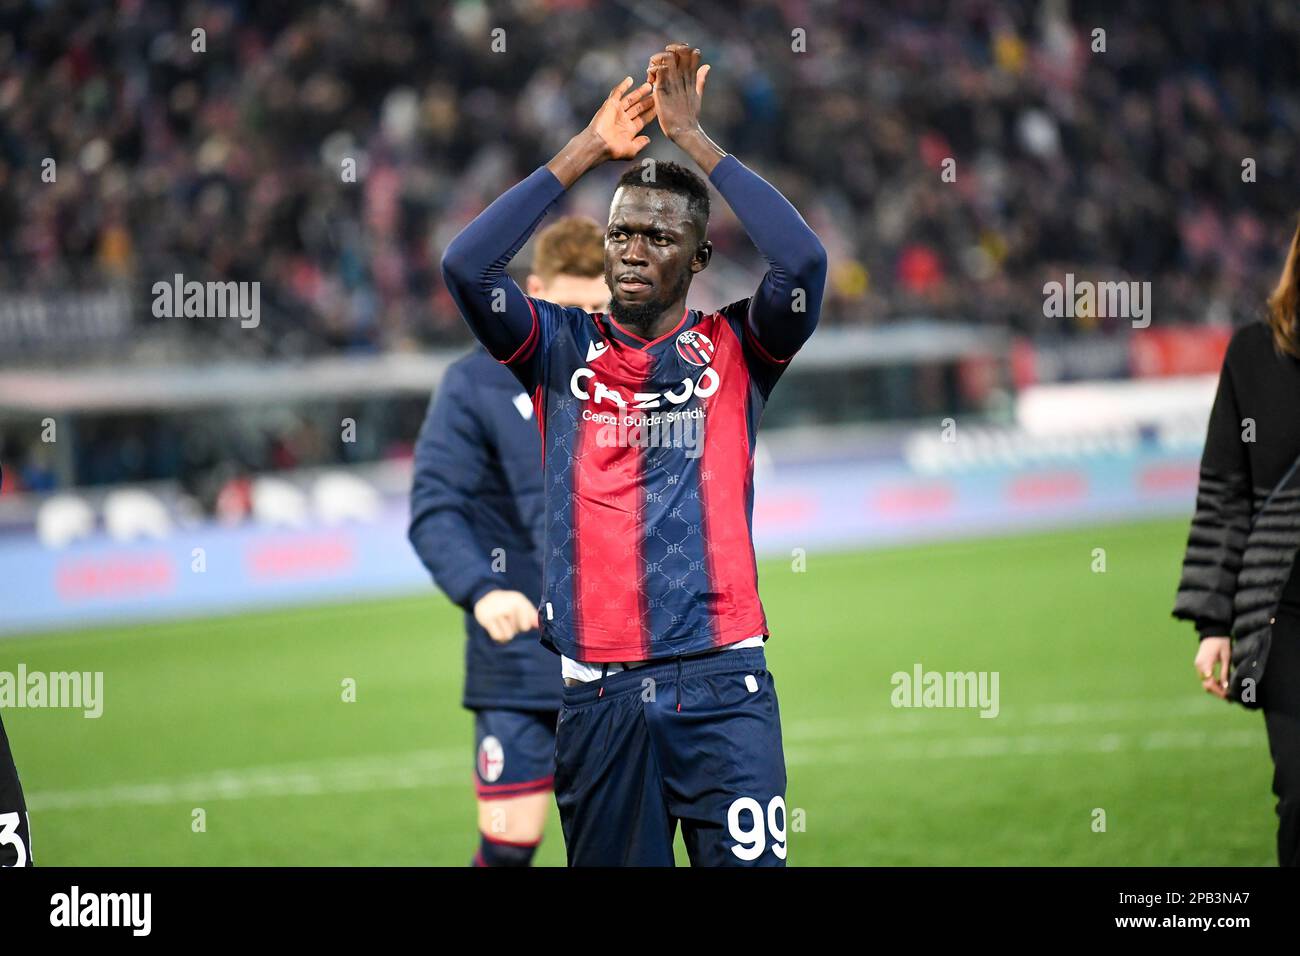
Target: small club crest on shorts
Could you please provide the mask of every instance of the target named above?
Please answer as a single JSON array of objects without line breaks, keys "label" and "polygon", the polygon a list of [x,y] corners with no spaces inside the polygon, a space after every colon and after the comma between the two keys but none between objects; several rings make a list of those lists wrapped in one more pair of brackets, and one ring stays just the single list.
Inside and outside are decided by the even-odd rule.
[{"label": "small club crest on shorts", "polygon": [[692,365],[700,367],[706,366],[712,359],[715,350],[714,345],[709,338],[699,331],[692,329],[681,333],[677,338],[675,343],[677,352],[682,359]]},{"label": "small club crest on shorts", "polygon": [[484,737],[479,746],[478,757],[478,771],[481,779],[486,783],[492,783],[499,779],[503,773],[505,760],[503,748],[498,738],[491,735]]}]

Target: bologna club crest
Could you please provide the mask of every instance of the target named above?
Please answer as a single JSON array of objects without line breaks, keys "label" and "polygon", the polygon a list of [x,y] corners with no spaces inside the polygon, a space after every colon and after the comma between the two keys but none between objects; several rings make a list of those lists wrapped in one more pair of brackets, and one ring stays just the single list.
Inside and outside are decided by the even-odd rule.
[{"label": "bologna club crest", "polygon": [[679,335],[676,341],[676,349],[680,357],[685,361],[695,366],[706,366],[712,359],[715,351],[714,346],[710,339],[700,332],[693,330],[687,330]]},{"label": "bologna club crest", "polygon": [[489,735],[484,737],[479,747],[478,760],[478,769],[481,779],[486,783],[492,783],[499,779],[504,769],[505,758],[501,743],[495,736]]}]

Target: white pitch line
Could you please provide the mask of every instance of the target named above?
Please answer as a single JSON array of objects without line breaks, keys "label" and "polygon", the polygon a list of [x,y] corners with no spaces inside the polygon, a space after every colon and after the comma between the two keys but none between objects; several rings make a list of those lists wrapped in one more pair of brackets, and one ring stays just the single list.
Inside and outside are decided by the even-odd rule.
[{"label": "white pitch line", "polygon": [[[803,766],[888,761],[978,759],[997,757],[1210,749],[1264,743],[1263,728],[1153,729],[1135,733],[1021,733],[927,736],[920,731],[937,729],[927,711],[901,710],[896,714],[863,721],[796,721],[785,730],[787,766]],[[471,757],[464,748],[447,748],[218,770],[165,781],[112,784],[100,787],[33,792],[27,802],[32,812],[123,806],[182,804],[200,806],[209,801],[306,796],[447,787],[468,787],[472,777]],[[993,721],[1010,731],[1024,726],[1093,728],[1099,723],[1129,718],[1144,721],[1214,715],[1199,699],[1179,699],[1168,701],[1116,701],[1053,705],[1026,709],[1016,720],[1009,709]],[[973,715],[974,729],[989,730],[995,725]],[[907,741],[868,740],[889,735],[907,735]]]},{"label": "white pitch line", "polygon": [[1264,748],[1266,737],[1261,729],[1204,731],[1188,730],[1132,734],[1110,733],[1092,737],[1048,736],[1039,734],[948,738],[899,744],[867,745],[838,744],[823,748],[796,748],[786,753],[787,766],[919,760],[926,761],[1028,756],[1056,756],[1076,754],[1192,750],[1211,752],[1221,749],[1257,745]]},{"label": "white pitch line", "polygon": [[1041,705],[1021,709],[1003,707],[996,718],[978,718],[978,708],[900,708],[890,713],[858,721],[840,719],[791,721],[783,727],[783,737],[787,740],[819,740],[832,738],[889,735],[924,732],[935,728],[935,715],[965,711],[985,729],[993,725],[984,722],[993,719],[999,727],[1055,726],[1077,724],[1096,724],[1109,721],[1132,720],[1147,722],[1162,718],[1183,718],[1204,717],[1217,719],[1227,712],[1227,705],[1220,704],[1217,711],[1213,701],[1190,696],[1163,700],[1137,701],[1127,700]]},{"label": "white pitch line", "polygon": [[135,784],[117,784],[104,787],[33,793],[27,802],[32,812],[126,805],[157,805],[179,803],[200,806],[206,801],[307,796],[387,790],[442,787],[454,784],[468,787],[473,771],[465,749],[453,750],[420,750],[397,754],[214,771],[175,780]]}]

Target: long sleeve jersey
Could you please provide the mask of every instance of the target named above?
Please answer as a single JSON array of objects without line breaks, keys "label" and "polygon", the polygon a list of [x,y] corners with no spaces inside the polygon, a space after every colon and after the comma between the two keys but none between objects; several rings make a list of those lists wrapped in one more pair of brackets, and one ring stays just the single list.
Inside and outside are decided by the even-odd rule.
[{"label": "long sleeve jersey", "polygon": [[769,265],[754,294],[710,312],[687,308],[671,331],[648,341],[612,319],[527,296],[504,270],[565,189],[545,166],[498,198],[453,240],[442,259],[446,284],[475,335],[493,356],[509,367],[533,400],[542,437],[545,503],[543,554],[542,641],[575,660],[590,662],[640,661],[699,653],[769,633],[758,591],[752,533],[754,444],[759,419],[779,377],[817,324],[826,275],[826,251],[802,217],[776,189],[732,156],[726,156],[709,176]]}]

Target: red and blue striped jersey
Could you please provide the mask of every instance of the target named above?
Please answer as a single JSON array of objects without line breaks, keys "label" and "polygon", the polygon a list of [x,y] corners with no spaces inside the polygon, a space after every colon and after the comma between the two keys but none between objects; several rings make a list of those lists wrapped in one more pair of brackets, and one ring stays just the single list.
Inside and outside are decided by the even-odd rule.
[{"label": "red and blue striped jersey", "polygon": [[759,593],[752,535],[754,445],[762,408],[786,363],[769,357],[747,327],[748,298],[709,314],[687,309],[678,325],[652,342],[638,337],[609,318],[529,297],[535,325],[529,340],[507,363],[532,395],[542,436],[546,510],[541,613],[543,640],[572,659],[593,662],[644,660],[701,652],[768,632]]},{"label": "red and blue striped jersey", "polygon": [[596,663],[652,659],[701,652],[767,633],[751,537],[755,435],[764,405],[783,370],[817,325],[827,266],[826,251],[804,219],[776,189],[729,154],[708,175],[769,265],[754,294],[710,314],[688,309],[671,332],[648,342],[610,319],[524,295],[505,268],[565,189],[544,166],[492,202],[450,242],[441,263],[448,289],[473,332],[493,356],[510,367],[532,399],[543,438],[544,490],[543,593],[539,602],[543,641],[574,660]]}]

